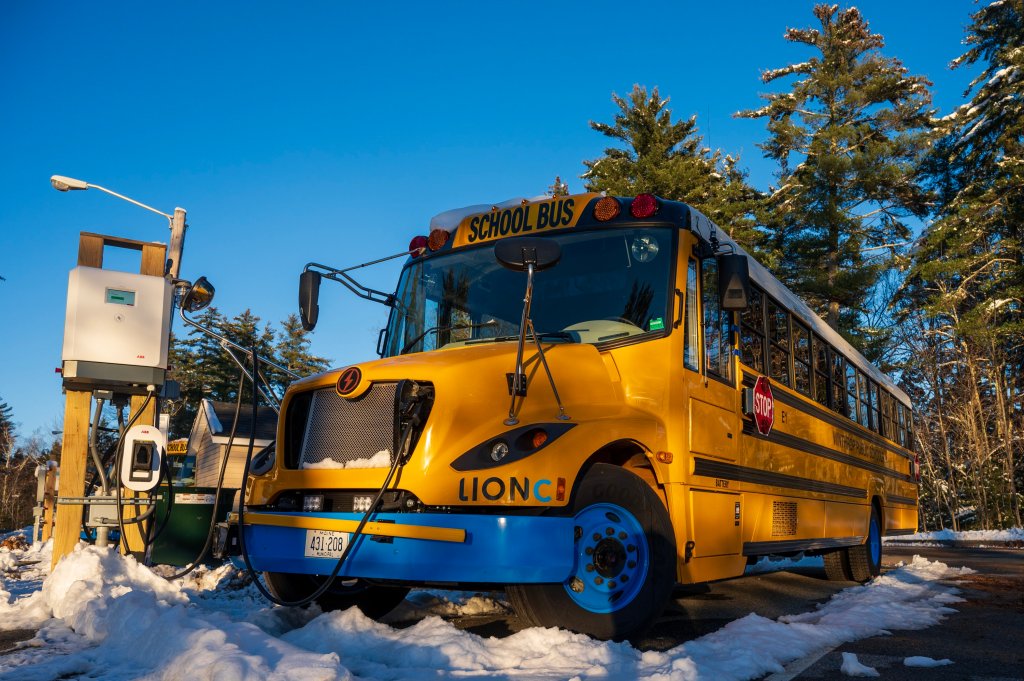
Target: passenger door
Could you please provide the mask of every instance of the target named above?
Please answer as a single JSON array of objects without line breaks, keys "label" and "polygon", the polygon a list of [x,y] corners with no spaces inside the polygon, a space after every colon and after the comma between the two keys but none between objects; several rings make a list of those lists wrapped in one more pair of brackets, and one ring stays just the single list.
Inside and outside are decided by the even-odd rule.
[{"label": "passenger door", "polygon": [[739,433],[738,402],[733,351],[732,313],[721,310],[719,298],[717,263],[713,257],[700,262],[692,256],[687,259],[687,275],[684,328],[684,375],[689,421],[689,449],[694,456],[709,457],[720,460],[735,461],[738,454]]}]

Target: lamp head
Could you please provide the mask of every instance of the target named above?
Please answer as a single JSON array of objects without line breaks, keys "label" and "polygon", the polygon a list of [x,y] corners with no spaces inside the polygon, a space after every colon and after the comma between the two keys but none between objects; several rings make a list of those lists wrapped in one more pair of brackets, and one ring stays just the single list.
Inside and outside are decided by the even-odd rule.
[{"label": "lamp head", "polygon": [[87,182],[64,176],[53,175],[50,180],[53,187],[59,191],[66,192],[70,190],[86,190],[89,186]]}]

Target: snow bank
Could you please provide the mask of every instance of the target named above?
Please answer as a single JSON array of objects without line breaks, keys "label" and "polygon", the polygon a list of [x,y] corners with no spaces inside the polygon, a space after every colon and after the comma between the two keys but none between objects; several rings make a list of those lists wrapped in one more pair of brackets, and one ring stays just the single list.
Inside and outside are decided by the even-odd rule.
[{"label": "snow bank", "polygon": [[1024,528],[1012,528],[1007,530],[976,530],[955,532],[947,529],[931,532],[921,532],[910,535],[903,535],[892,539],[896,541],[989,541],[997,542],[1024,541]]},{"label": "snow bank", "polygon": [[370,457],[351,460],[346,462],[338,462],[329,458],[319,462],[304,462],[301,467],[304,469],[346,469],[369,468],[389,468],[391,465],[391,455],[389,450],[382,450]]},{"label": "snow bank", "polygon": [[[79,674],[115,681],[134,679],[215,679],[229,681],[272,679],[396,681],[512,678],[550,681],[568,679],[614,681],[686,681],[701,678],[750,679],[781,670],[789,661],[845,642],[898,629],[924,628],[940,620],[957,600],[954,588],[939,581],[968,573],[920,558],[864,585],[844,590],[814,611],[771,620],[752,613],[708,635],[663,652],[640,652],[627,643],[603,642],[559,629],[530,628],[503,638],[485,638],[463,630],[433,614],[402,630],[367,619],[357,609],[333,613],[266,606],[228,567],[201,573],[171,584],[130,558],[96,547],[80,547],[47,577],[40,590],[0,606],[0,627],[39,626],[38,636],[10,655],[0,657],[0,679],[39,680]],[[447,615],[502,613],[504,604],[472,592],[445,598],[438,592],[415,592],[413,607],[435,608]]]}]

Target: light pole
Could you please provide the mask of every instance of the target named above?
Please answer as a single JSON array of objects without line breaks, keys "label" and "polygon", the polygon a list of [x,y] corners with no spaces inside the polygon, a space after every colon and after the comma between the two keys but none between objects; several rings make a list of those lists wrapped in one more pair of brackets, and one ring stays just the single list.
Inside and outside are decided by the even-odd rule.
[{"label": "light pole", "polygon": [[64,192],[78,190],[96,189],[113,196],[121,199],[167,218],[171,232],[169,251],[170,267],[169,274],[172,279],[179,279],[181,256],[187,227],[186,222],[186,209],[175,207],[173,214],[168,214],[128,197],[98,185],[65,176],[53,175],[50,180],[53,187],[59,191]]}]

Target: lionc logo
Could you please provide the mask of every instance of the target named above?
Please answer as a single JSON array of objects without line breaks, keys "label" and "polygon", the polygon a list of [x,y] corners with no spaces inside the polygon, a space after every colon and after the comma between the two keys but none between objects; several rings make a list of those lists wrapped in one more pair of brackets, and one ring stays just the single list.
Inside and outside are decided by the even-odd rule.
[{"label": "lionc logo", "polygon": [[339,377],[336,386],[336,390],[338,394],[343,396],[352,393],[360,383],[361,379],[361,370],[357,367],[349,367],[342,372]]}]

